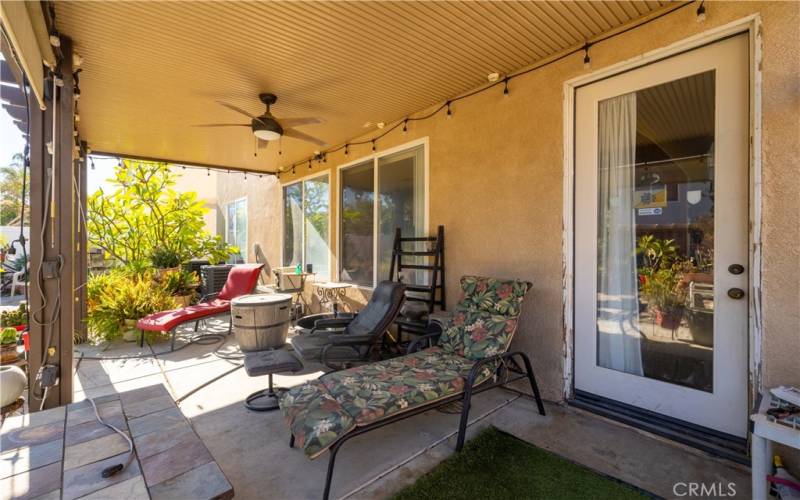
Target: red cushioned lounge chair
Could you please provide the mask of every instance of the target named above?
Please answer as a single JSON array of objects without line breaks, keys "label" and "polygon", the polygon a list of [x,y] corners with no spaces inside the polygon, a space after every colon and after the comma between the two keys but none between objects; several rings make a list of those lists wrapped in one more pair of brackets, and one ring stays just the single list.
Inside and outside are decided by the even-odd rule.
[{"label": "red cushioned lounge chair", "polygon": [[172,310],[153,313],[137,321],[137,328],[141,331],[140,346],[144,346],[144,331],[171,332],[171,350],[174,350],[176,329],[178,325],[190,321],[195,321],[195,332],[201,319],[220,314],[230,312],[230,301],[235,298],[252,292],[257,283],[263,264],[241,264],[233,267],[228,275],[225,285],[220,292],[204,296],[198,304]]}]

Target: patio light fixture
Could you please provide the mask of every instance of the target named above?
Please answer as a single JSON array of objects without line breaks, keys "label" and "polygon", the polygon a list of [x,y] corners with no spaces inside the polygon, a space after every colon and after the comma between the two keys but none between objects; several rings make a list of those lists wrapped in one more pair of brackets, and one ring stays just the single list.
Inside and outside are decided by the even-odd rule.
[{"label": "patio light fixture", "polygon": [[589,53],[590,44],[586,43],[583,48],[584,52],[584,53],[583,63],[584,69],[589,69],[591,64]]},{"label": "patio light fixture", "polygon": [[705,0],[701,1],[699,6],[696,11],[697,18],[697,22],[699,23],[703,23],[706,19],[706,10],[704,6],[704,1]]},{"label": "patio light fixture", "polygon": [[504,80],[504,88],[503,93],[505,97],[507,97],[511,94],[509,94],[508,82],[509,80],[507,76]]}]

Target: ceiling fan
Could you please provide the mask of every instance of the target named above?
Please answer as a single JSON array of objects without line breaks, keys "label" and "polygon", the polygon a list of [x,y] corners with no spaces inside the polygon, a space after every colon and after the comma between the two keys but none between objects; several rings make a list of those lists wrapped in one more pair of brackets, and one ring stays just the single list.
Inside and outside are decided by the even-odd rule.
[{"label": "ceiling fan", "polygon": [[324,119],[311,117],[305,118],[289,118],[278,120],[270,113],[270,108],[277,100],[277,95],[270,93],[260,93],[259,98],[266,107],[265,112],[259,116],[255,116],[236,106],[223,102],[217,101],[217,103],[240,114],[244,115],[251,119],[251,123],[223,123],[195,125],[199,127],[250,127],[258,142],[260,148],[266,147],[269,141],[277,140],[283,137],[289,137],[309,142],[319,146],[326,146],[325,141],[304,133],[293,128],[299,126],[324,123]]}]

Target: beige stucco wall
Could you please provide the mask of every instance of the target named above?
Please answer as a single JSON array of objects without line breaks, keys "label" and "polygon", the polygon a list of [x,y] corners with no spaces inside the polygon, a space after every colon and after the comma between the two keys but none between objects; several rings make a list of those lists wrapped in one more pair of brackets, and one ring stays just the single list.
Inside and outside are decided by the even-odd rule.
[{"label": "beige stucco wall", "polygon": [[220,221],[221,229],[219,234],[224,234],[224,227],[225,207],[227,203],[245,197],[247,198],[247,239],[248,243],[247,254],[247,262],[255,262],[255,257],[253,249],[255,242],[261,245],[271,267],[280,266],[279,260],[281,244],[281,191],[279,182],[275,177],[268,175],[260,177],[249,174],[245,180],[243,173],[218,173],[217,194],[220,211]]},{"label": "beige stucco wall", "polygon": [[[667,45],[709,29],[760,11],[763,22],[763,242],[763,368],[765,384],[791,383],[800,386],[800,252],[800,240],[800,174],[797,163],[800,152],[800,12],[799,3],[715,3],[707,3],[707,22],[696,23],[694,8],[685,8],[645,26],[591,47],[592,69],[584,70],[580,53],[512,81],[508,99],[503,97],[501,87],[454,104],[452,119],[446,119],[444,113],[424,122],[410,123],[408,134],[398,129],[378,143],[379,149],[387,149],[423,137],[429,137],[430,173],[430,228],[442,224],[446,227],[448,304],[452,305],[457,297],[458,277],[467,273],[526,279],[534,283],[514,343],[532,356],[546,399],[562,399],[564,364],[562,215],[563,211],[563,81]],[[278,263],[280,247],[280,189],[273,179],[251,183],[220,179],[220,202],[248,194],[251,234],[268,249],[268,257]],[[328,156],[332,189],[332,217],[336,218],[337,179],[334,167],[372,153],[369,145],[351,147],[349,157],[340,152]],[[354,299],[363,300],[365,293],[353,290]],[[296,177],[309,174],[308,168],[301,167]],[[280,180],[288,183],[294,176],[285,173]],[[323,165],[314,165],[314,173],[323,170]],[[330,247],[336,248],[336,232]]]},{"label": "beige stucco wall", "polygon": [[211,171],[198,168],[173,166],[172,169],[176,176],[176,181],[175,190],[179,192],[193,192],[197,193],[197,198],[205,202],[204,206],[208,211],[204,216],[206,231],[211,234],[223,234],[224,228],[224,221],[220,229],[219,222],[222,216],[218,203],[217,180],[219,174],[215,171]]}]

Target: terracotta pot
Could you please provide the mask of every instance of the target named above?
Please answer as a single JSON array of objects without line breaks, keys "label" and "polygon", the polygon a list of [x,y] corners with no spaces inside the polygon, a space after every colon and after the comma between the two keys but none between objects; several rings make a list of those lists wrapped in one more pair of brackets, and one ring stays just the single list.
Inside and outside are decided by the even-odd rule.
[{"label": "terracotta pot", "polygon": [[655,310],[655,320],[657,325],[665,329],[674,330],[678,328],[683,317],[683,309],[677,309],[669,312],[665,312],[657,308]]},{"label": "terracotta pot", "polygon": [[173,296],[175,300],[178,307],[186,307],[190,305],[191,305],[192,294],[188,294],[186,295],[179,295]]},{"label": "terracotta pot", "polygon": [[17,344],[3,344],[0,348],[0,363],[5,364],[12,363],[18,359]]}]

